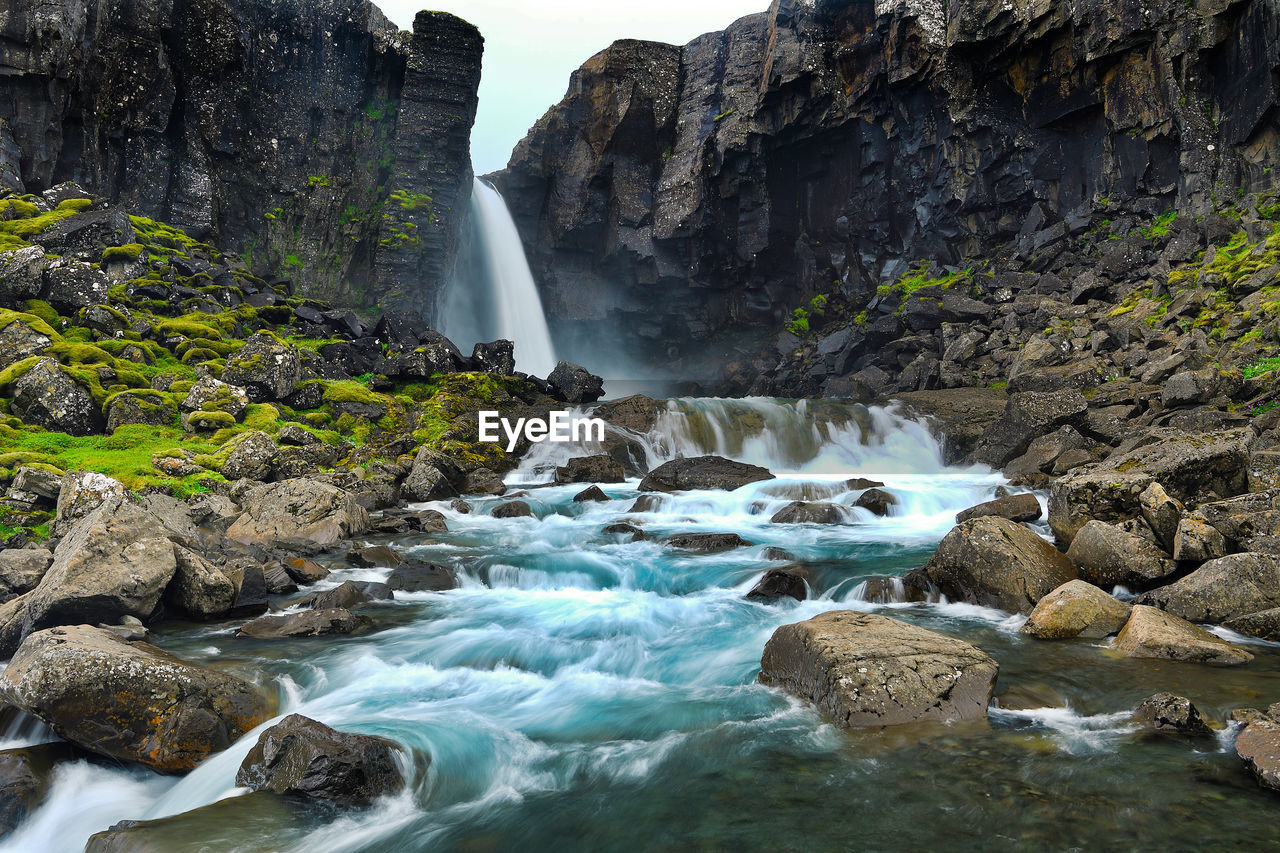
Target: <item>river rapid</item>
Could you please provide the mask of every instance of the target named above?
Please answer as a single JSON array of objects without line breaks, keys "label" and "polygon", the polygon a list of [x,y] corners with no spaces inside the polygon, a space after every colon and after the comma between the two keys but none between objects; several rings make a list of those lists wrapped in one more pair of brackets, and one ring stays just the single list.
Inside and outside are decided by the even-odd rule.
[{"label": "river rapid", "polygon": [[[1236,669],[1119,658],[1105,641],[1040,642],[1017,634],[1022,618],[966,604],[883,602],[883,581],[924,563],[961,510],[991,497],[1004,478],[984,467],[946,467],[940,447],[925,426],[887,410],[770,400],[674,400],[650,434],[634,437],[649,466],[679,455],[715,453],[768,466],[778,478],[731,491],[665,495],[651,512],[631,512],[639,480],[603,486],[608,503],[574,503],[584,485],[547,486],[555,462],[594,449],[542,445],[507,480],[538,517],[494,520],[490,510],[510,498],[472,498],[469,515],[435,502],[448,519],[448,534],[384,539],[410,556],[457,567],[463,586],[444,593],[403,594],[368,608],[376,628],[360,636],[260,642],[233,636],[237,624],[164,624],[156,644],[183,657],[252,677],[281,693],[281,714],[299,712],[341,729],[385,736],[405,746],[409,791],[370,810],[343,814],[297,810],[235,788],[234,774],[258,730],[179,780],[136,769],[78,762],[60,767],[49,801],[0,846],[3,851],[79,851],[89,835],[122,820],[149,820],[201,809],[155,828],[156,849],[228,851],[834,850],[1159,849],[1259,848],[1280,843],[1274,796],[1255,788],[1231,750],[1232,730],[1199,741],[1143,736],[1127,720],[1139,700],[1161,689],[1183,694],[1220,725],[1232,708],[1280,700],[1280,658],[1274,645],[1252,642],[1255,661]],[[804,703],[756,683],[762,649],[775,628],[834,608],[877,611],[975,643],[1001,663],[996,703],[986,723],[873,732],[841,732]],[[759,604],[744,597],[766,570],[798,563],[810,589],[810,600]],[[845,525],[771,525],[771,514],[799,497],[845,504]],[[736,531],[752,546],[710,556],[677,551],[659,544],[669,534]],[[858,508],[845,480],[857,476],[881,479],[900,502],[887,519]],[[338,554],[324,589],[346,580],[383,580],[390,569],[351,569]],[[49,731],[28,723],[7,731],[4,747],[52,739]],[[641,525],[649,540],[601,532],[618,520]]]}]

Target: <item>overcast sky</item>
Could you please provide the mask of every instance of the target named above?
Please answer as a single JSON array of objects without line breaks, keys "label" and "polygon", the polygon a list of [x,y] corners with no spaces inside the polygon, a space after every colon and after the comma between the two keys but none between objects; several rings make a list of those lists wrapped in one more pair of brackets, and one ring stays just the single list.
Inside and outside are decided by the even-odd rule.
[{"label": "overcast sky", "polygon": [[[638,38],[682,44],[705,32],[721,29],[742,16],[766,10],[770,0],[567,0],[429,0],[431,8],[451,12],[478,26],[485,39],[484,68],[477,121],[472,141],[472,156],[477,175],[504,168],[514,146],[545,111],[564,96],[570,73],[586,60],[618,38]],[[387,15],[400,26],[409,30],[423,0],[375,0]]]}]

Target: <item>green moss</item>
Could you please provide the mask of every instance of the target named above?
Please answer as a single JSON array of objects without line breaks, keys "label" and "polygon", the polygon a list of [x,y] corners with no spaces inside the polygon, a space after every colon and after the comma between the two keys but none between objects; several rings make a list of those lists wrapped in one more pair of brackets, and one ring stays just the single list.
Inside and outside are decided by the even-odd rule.
[{"label": "green moss", "polygon": [[62,319],[56,310],[48,303],[42,300],[28,300],[24,305],[27,314],[37,317],[53,328],[61,327]]},{"label": "green moss", "polygon": [[1141,229],[1140,233],[1148,240],[1167,238],[1171,232],[1171,225],[1177,216],[1177,212],[1172,210],[1164,213],[1159,216],[1152,225]]},{"label": "green moss", "polygon": [[146,248],[141,243],[134,243],[115,247],[109,247],[104,250],[102,257],[103,263],[120,262],[135,262]]},{"label": "green moss", "polygon": [[5,250],[22,247],[29,244],[28,238],[35,236],[57,223],[75,216],[91,207],[93,203],[90,199],[68,199],[59,204],[55,209],[41,214],[36,206],[18,199],[8,199],[0,202],[0,207],[10,218],[0,220],[0,234],[8,238],[0,248]]},{"label": "green moss", "polygon": [[354,381],[334,381],[326,383],[323,398],[326,403],[352,402],[385,408],[390,405],[391,399],[384,395],[374,392],[360,382]]},{"label": "green moss", "polygon": [[54,342],[62,341],[62,335],[54,329],[48,321],[37,314],[17,312],[5,309],[0,309],[0,330],[6,328],[14,322],[22,322],[38,333],[47,337]]},{"label": "green moss", "polygon": [[32,356],[14,363],[0,372],[0,392],[24,375],[36,365],[40,360],[42,356]]}]

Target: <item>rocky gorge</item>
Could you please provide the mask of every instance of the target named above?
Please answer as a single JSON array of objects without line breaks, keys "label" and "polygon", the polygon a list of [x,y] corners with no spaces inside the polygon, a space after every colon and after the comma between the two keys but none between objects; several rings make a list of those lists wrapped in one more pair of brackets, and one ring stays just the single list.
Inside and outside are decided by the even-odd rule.
[{"label": "rocky gorge", "polygon": [[[649,846],[867,848],[987,850],[998,837],[1037,847],[1222,846],[1272,846],[1280,778],[1280,331],[1280,202],[1273,186],[1277,44],[1275,5],[1244,0],[1137,8],[784,2],[683,48],[622,41],[589,61],[500,175],[562,353],[667,364],[685,383],[747,397],[614,397],[588,357],[533,377],[512,340],[477,343],[468,355],[434,327],[462,227],[480,36],[461,20],[430,12],[401,34],[366,3],[56,4],[0,18],[15,109],[0,129],[0,509],[0,850],[621,849]],[[540,419],[567,408],[606,422],[603,441],[486,443],[479,412]],[[97,111],[125,68],[148,75],[159,101]],[[329,251],[340,239],[368,254],[324,269],[287,251]],[[377,216],[333,227],[337,208],[359,195]],[[831,818],[832,800],[859,804],[857,821]],[[384,157],[373,174],[360,165],[373,138]],[[416,241],[394,210],[435,231]],[[259,116],[250,85],[280,101]],[[297,47],[256,56],[260,42]],[[938,810],[967,816],[941,829]]]}]

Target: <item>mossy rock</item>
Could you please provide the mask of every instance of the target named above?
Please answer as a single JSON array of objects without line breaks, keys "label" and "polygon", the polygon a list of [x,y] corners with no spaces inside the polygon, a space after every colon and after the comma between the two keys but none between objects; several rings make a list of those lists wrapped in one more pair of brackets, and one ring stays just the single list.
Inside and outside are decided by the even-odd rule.
[{"label": "mossy rock", "polygon": [[[194,411],[182,416],[182,426],[189,432],[213,432],[235,426],[236,422],[234,417],[229,413],[221,411]],[[202,466],[215,471],[221,465],[207,465],[202,462]]]},{"label": "mossy rock", "polygon": [[112,395],[106,403],[107,425],[108,432],[114,433],[119,427],[132,424],[155,426],[173,425],[178,415],[178,408],[173,396],[152,390],[126,390]]}]

